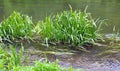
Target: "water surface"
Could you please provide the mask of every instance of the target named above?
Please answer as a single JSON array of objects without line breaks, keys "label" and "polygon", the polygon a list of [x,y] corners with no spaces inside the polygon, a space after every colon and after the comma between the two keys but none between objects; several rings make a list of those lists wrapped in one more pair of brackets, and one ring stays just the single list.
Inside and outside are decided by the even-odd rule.
[{"label": "water surface", "polygon": [[98,18],[105,19],[109,19],[106,22],[110,25],[108,26],[103,26],[103,31],[101,32],[106,33],[112,33],[112,30],[113,26],[116,26],[116,30],[118,30],[120,26],[120,0],[51,0],[53,1],[49,0],[0,0],[0,21],[2,21],[4,16],[9,16],[9,14],[10,14],[14,11],[16,11],[24,13],[30,15],[28,16],[32,16],[34,21],[37,22],[38,20],[42,20],[45,19],[46,16],[52,15],[58,12],[60,12],[64,10],[69,10],[69,5],[68,7],[69,3],[73,8],[75,11],[75,9],[82,10],[82,12],[87,5],[88,5],[88,7],[87,11],[92,13],[92,15],[95,19]]}]

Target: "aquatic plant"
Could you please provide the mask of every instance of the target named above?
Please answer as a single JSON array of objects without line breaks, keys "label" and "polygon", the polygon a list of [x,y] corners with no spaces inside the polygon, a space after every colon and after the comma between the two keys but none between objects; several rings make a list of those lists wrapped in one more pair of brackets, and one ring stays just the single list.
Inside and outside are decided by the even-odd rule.
[{"label": "aquatic plant", "polygon": [[18,66],[13,68],[13,71],[84,71],[81,69],[73,69],[72,67],[66,68],[62,67],[59,65],[58,64],[57,60],[56,62],[52,62],[44,61],[46,62],[35,61],[35,65],[33,66]]},{"label": "aquatic plant", "polygon": [[109,36],[108,35],[108,40],[112,40],[111,41],[110,43],[114,43],[112,42],[117,43],[115,42],[120,42],[120,35],[119,31],[117,31],[115,26],[114,25],[112,34],[108,34]]},{"label": "aquatic plant", "polygon": [[[0,43],[0,71],[74,71],[76,70],[71,67],[69,68],[62,67],[59,65],[57,59],[55,62],[51,62],[47,61],[47,60],[43,62],[39,61],[35,61],[35,64],[30,66],[28,65],[23,65],[22,62],[23,52],[24,50],[23,45],[21,48],[18,53],[15,48],[15,47],[11,45],[8,47],[10,47],[10,51],[12,52],[8,52],[8,49],[4,49],[7,47],[3,44],[2,46]],[[84,71],[82,69],[78,69],[77,71]]]},{"label": "aquatic plant", "polygon": [[19,51],[19,53],[17,52],[14,46],[10,46],[11,54],[11,61],[9,62],[13,62],[11,64],[15,66],[21,66],[22,64],[22,59],[24,48],[22,45],[21,48]]},{"label": "aquatic plant", "polygon": [[8,18],[3,20],[0,24],[0,38],[1,36],[3,40],[3,38],[10,39],[11,39],[18,38],[16,39],[21,38],[27,38],[32,36],[32,29],[33,25],[31,17],[27,16],[28,15],[23,15],[17,12],[13,12]]},{"label": "aquatic plant", "polygon": [[9,53],[7,47],[5,50],[4,47],[6,46],[2,45],[0,47],[0,70],[4,70],[2,71],[6,70],[5,71],[11,70],[13,67],[20,66],[22,65],[21,61],[22,63],[23,50],[23,46],[20,50],[19,53],[17,53],[14,46],[10,45],[9,48],[10,46],[11,53]]},{"label": "aquatic plant", "polygon": [[68,68],[61,67],[60,65],[57,64],[59,63],[53,62],[48,63],[48,61],[43,62],[37,61],[36,61],[34,66],[18,66],[13,68],[13,71],[84,71],[81,69],[73,69],[72,67]]},{"label": "aquatic plant", "polygon": [[97,28],[96,23],[93,19],[90,13],[87,13],[86,10],[82,12],[80,11],[73,11],[72,9],[69,11],[63,11],[62,13],[58,14],[55,15],[50,17],[46,17],[45,23],[44,21],[39,22],[36,26],[35,29],[37,32],[37,34],[38,32],[43,39],[44,37],[44,40],[49,39],[46,41],[53,42],[59,42],[66,43],[66,42],[73,45],[82,45],[86,43],[93,43],[95,38],[97,37],[97,30],[98,26]]},{"label": "aquatic plant", "polygon": [[35,71],[62,71],[60,66],[59,66],[57,61],[52,63],[51,63],[47,61],[43,62],[44,63],[40,62],[37,61],[34,68],[32,69]]}]

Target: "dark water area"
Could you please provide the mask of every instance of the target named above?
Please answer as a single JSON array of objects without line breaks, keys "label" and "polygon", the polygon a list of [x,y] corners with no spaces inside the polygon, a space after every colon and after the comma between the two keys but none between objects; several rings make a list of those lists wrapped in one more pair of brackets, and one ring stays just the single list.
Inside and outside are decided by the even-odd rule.
[{"label": "dark water area", "polygon": [[107,33],[112,33],[113,26],[116,26],[116,30],[119,30],[120,24],[120,0],[51,0],[53,1],[49,0],[0,0],[0,21],[2,21],[4,16],[5,17],[6,17],[10,15],[13,11],[17,11],[28,15],[33,17],[33,20],[36,22],[40,20],[44,20],[46,16],[53,15],[57,13],[61,12],[65,10],[69,10],[69,5],[68,7],[69,3],[73,8],[74,10],[78,9],[76,10],[82,10],[82,12],[87,5],[88,7],[87,11],[91,13],[94,18],[95,19],[99,18],[103,19],[107,19],[108,26],[103,25],[102,29],[104,29],[100,32]]}]

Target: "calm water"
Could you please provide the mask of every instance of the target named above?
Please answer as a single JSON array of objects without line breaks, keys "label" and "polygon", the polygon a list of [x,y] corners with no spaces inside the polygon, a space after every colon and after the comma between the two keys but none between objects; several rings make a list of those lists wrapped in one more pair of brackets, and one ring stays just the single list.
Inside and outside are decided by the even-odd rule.
[{"label": "calm water", "polygon": [[0,0],[0,21],[4,20],[3,19],[3,17],[10,16],[8,15],[14,11],[16,11],[24,13],[30,15],[28,16],[32,16],[34,21],[37,22],[38,20],[42,20],[47,16],[54,14],[58,12],[60,12],[64,10],[69,10],[69,5],[68,7],[69,3],[73,8],[74,9],[78,9],[79,11],[79,9],[83,11],[86,6],[88,5],[88,7],[87,11],[92,13],[92,15],[95,19],[98,18],[105,19],[109,19],[106,21],[108,24],[108,26],[103,26],[103,31],[101,32],[106,33],[111,33],[112,31],[113,26],[116,26],[117,31],[118,30],[120,26],[120,0]]}]

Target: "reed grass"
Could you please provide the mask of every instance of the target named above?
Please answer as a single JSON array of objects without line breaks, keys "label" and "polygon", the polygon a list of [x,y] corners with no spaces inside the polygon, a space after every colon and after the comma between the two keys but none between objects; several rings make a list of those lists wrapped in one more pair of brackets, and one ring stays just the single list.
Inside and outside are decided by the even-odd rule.
[{"label": "reed grass", "polygon": [[80,11],[73,11],[72,9],[69,11],[64,11],[61,13],[54,15],[55,16],[46,17],[46,20],[44,21],[39,22],[36,26],[35,29],[37,32],[38,33],[39,33],[41,37],[45,39],[47,38],[49,42],[62,42],[66,43],[66,42],[73,45],[82,45],[86,43],[93,43],[95,39],[97,36],[97,28],[96,23],[93,19],[90,13],[87,13],[86,10],[82,12]]},{"label": "reed grass", "polygon": [[31,17],[30,17],[26,15],[21,14],[17,12],[13,12],[8,18],[3,20],[0,24],[0,36],[3,38],[11,39],[18,38],[23,38],[27,37],[27,38],[32,36],[32,29],[33,25]]}]

